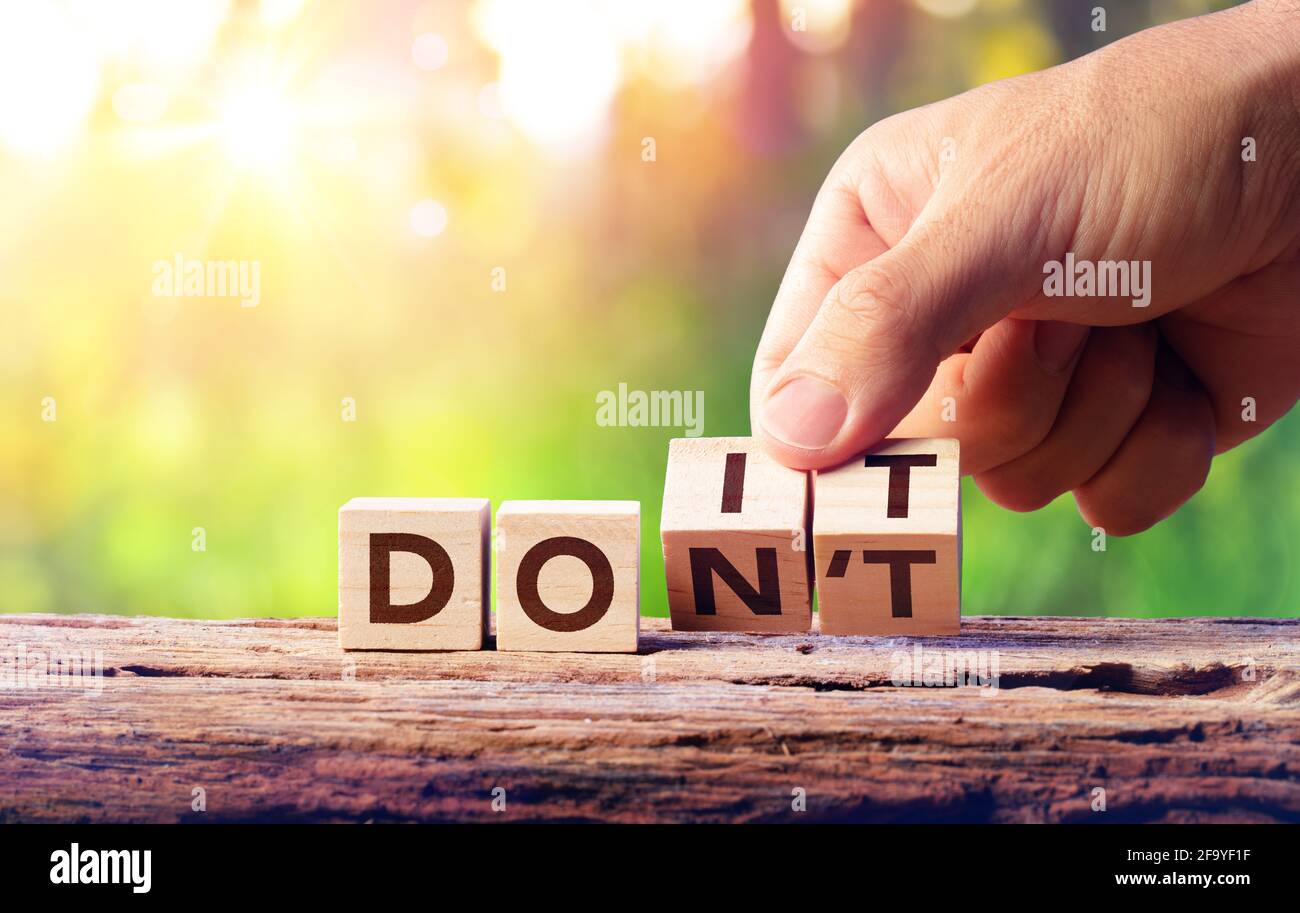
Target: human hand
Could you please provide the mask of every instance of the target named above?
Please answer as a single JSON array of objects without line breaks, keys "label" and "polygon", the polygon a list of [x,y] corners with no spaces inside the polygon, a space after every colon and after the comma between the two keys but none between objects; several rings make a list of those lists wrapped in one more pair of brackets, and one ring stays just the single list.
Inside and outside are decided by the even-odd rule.
[{"label": "human hand", "polygon": [[[959,438],[963,469],[993,501],[1014,510],[1033,510],[1072,490],[1085,521],[1117,536],[1142,531],[1170,514],[1203,485],[1212,457],[1253,436],[1286,413],[1300,395],[1300,14],[1280,2],[1258,2],[1213,15],[1154,28],[1050,70],[992,84],[879,122],[856,139],[835,164],[821,189],[777,296],[755,359],[750,399],[754,432],[779,461],[804,470],[842,463],[885,436]],[[1107,296],[1061,295],[1045,281],[1083,263],[1129,262],[1128,276],[1108,271]]]}]

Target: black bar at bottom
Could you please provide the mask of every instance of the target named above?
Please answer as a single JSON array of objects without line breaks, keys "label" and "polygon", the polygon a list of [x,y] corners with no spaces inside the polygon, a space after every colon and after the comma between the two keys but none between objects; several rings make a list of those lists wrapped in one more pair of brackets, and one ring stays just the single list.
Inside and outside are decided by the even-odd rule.
[{"label": "black bar at bottom", "polygon": [[[1293,832],[1283,825],[1117,825],[1105,826],[959,825],[776,826],[376,825],[11,825],[0,827],[0,871],[5,889],[87,900],[114,895],[219,900],[330,900],[409,896],[435,904],[456,895],[495,903],[505,894],[553,901],[558,893],[610,891],[609,900],[619,906],[633,897],[673,906],[697,884],[722,892],[790,890],[810,903],[850,889],[865,903],[885,900],[874,889],[915,890],[917,899],[1034,897],[1067,899],[1107,892],[1182,896],[1193,889],[1229,901],[1261,885],[1276,891],[1294,884]],[[74,844],[79,864],[76,884],[68,875]]]}]

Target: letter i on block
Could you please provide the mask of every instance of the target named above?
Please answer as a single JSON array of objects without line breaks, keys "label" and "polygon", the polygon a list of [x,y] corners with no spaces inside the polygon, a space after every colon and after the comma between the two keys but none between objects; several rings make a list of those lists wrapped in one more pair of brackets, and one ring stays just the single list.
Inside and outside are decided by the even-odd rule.
[{"label": "letter i on block", "polygon": [[485,499],[389,498],[353,498],[339,509],[339,640],[344,650],[482,650],[488,622],[490,503]]},{"label": "letter i on block", "polygon": [[958,440],[950,439],[886,439],[864,455],[842,466],[814,474],[813,538],[821,631],[827,634],[907,635],[959,634],[961,537]]},{"label": "letter i on block", "polygon": [[708,630],[765,633],[801,632],[810,630],[811,553],[807,537],[808,475],[783,466],[768,457],[751,438],[689,438],[670,441],[661,526],[661,533],[672,627],[677,630]]},{"label": "letter i on block", "polygon": [[640,504],[635,501],[511,501],[503,503],[497,511],[497,650],[508,651],[597,652],[635,652],[638,646],[639,614]]}]

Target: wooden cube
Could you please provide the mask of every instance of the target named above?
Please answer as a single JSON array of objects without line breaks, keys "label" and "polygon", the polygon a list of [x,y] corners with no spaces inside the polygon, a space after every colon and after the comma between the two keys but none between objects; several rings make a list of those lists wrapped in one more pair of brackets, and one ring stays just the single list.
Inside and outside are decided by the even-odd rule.
[{"label": "wooden cube", "polygon": [[958,441],[951,439],[886,439],[863,455],[838,468],[814,473],[813,538],[821,631],[828,634],[935,635],[960,633],[961,526]]},{"label": "wooden cube", "polygon": [[484,499],[395,498],[353,498],[339,509],[339,641],[344,650],[480,650],[488,628],[490,502]]},{"label": "wooden cube", "polygon": [[497,514],[497,649],[508,651],[635,652],[638,646],[639,616],[640,504],[634,501],[511,501],[501,504]]},{"label": "wooden cube", "polygon": [[798,632],[810,630],[811,553],[807,536],[809,474],[788,468],[771,459],[752,438],[685,438],[670,441],[661,526],[661,532],[671,620],[674,630],[710,630],[767,633]]}]

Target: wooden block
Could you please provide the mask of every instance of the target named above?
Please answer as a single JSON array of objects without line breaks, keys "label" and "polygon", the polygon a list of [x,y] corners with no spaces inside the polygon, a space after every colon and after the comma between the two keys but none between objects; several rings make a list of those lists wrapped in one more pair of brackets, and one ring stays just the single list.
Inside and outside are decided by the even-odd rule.
[{"label": "wooden block", "polygon": [[886,439],[862,456],[836,469],[814,473],[813,538],[821,631],[828,634],[915,635],[957,634],[960,626],[961,523],[959,477],[959,443],[953,439]]},{"label": "wooden block", "polygon": [[339,642],[344,650],[481,650],[488,625],[490,502],[484,499],[395,498],[353,498],[339,509]]},{"label": "wooden block", "polygon": [[661,525],[661,533],[672,627],[676,630],[710,630],[766,633],[810,630],[811,553],[807,537],[808,474],[787,468],[768,457],[752,438],[685,438],[670,441]]},{"label": "wooden block", "polygon": [[635,652],[638,646],[639,615],[640,504],[634,501],[512,501],[501,504],[497,514],[497,649],[505,651]]}]

